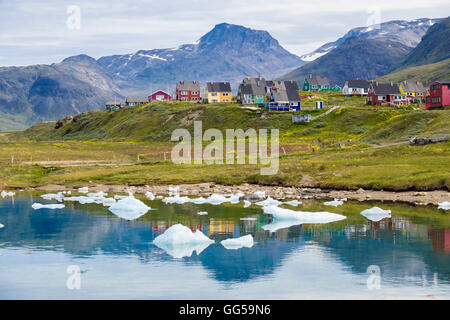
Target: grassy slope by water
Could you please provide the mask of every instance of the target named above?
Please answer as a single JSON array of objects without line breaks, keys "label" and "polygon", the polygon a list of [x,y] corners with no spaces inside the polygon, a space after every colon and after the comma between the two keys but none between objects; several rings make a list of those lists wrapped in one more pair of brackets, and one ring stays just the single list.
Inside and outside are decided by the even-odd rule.
[{"label": "grassy slope by water", "polygon": [[[0,139],[0,185],[17,188],[50,184],[84,185],[88,181],[109,184],[143,185],[148,184],[214,182],[228,184],[237,184],[245,182],[278,185],[314,186],[332,188],[355,189],[362,187],[368,189],[402,190],[411,189],[450,189],[448,162],[450,155],[450,142],[424,146],[395,145],[396,142],[407,140],[414,136],[424,136],[449,135],[450,111],[446,110],[429,111],[383,107],[342,107],[308,124],[292,124],[290,113],[258,111],[244,109],[234,105],[201,105],[185,103],[164,104],[160,103],[134,108],[129,108],[113,113],[95,111],[77,116],[75,120],[56,130],[55,123],[39,124],[21,133],[1,134]],[[260,176],[259,165],[176,165],[170,162],[170,151],[174,144],[169,140],[173,129],[183,127],[193,132],[193,120],[202,120],[203,129],[217,128],[223,131],[228,128],[280,128],[281,153],[280,170],[276,176]],[[90,166],[80,163],[69,163],[76,160],[93,161],[97,164]],[[304,110],[314,116],[326,110]],[[338,95],[320,98],[338,99]],[[52,164],[51,161],[68,161]],[[163,152],[168,152],[166,162]],[[14,154],[14,164],[10,164]]]}]

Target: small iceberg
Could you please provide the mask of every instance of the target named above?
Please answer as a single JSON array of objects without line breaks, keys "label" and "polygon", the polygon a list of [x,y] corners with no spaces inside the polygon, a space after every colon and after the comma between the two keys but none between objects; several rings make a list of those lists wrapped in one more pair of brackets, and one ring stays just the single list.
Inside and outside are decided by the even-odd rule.
[{"label": "small iceberg", "polygon": [[179,186],[175,187],[170,187],[169,185],[169,196],[175,196],[179,194]]},{"label": "small iceberg", "polygon": [[61,209],[65,208],[65,205],[63,204],[46,204],[34,203],[33,202],[32,207],[34,210],[45,209]]},{"label": "small iceberg", "polygon": [[262,227],[263,230],[271,232],[275,232],[281,229],[285,229],[290,227],[293,226],[302,224],[302,222],[297,220],[273,220],[275,221],[271,223],[263,226]]},{"label": "small iceberg", "polygon": [[262,208],[265,214],[272,214],[275,220],[298,220],[299,224],[308,223],[328,223],[342,220],[347,218],[345,216],[338,214],[327,212],[316,212],[296,211],[288,209],[280,208],[276,206],[266,206]]},{"label": "small iceberg", "polygon": [[282,203],[285,204],[296,207],[301,204],[302,204],[302,202],[297,200],[293,200],[291,201],[286,202]]},{"label": "small iceberg", "polygon": [[251,206],[251,202],[247,200],[244,200],[244,208],[246,208],[250,206]]},{"label": "small iceberg", "polygon": [[106,193],[102,191],[101,191],[97,193],[89,193],[88,192],[87,197],[97,198],[95,197],[103,197],[107,196],[107,193]]},{"label": "small iceberg", "polygon": [[155,238],[153,242],[154,244],[165,251],[170,255],[175,258],[190,257],[195,250],[197,255],[198,255],[212,243],[214,242],[199,230],[193,232],[187,227],[180,224],[177,224],[172,226],[162,234]]},{"label": "small iceberg", "polygon": [[55,200],[59,202],[62,202],[64,198],[64,196],[62,192],[58,192],[57,194],[47,194],[41,195],[41,199],[42,198],[46,200]]},{"label": "small iceberg", "polygon": [[129,220],[133,220],[137,219],[147,213],[151,209],[141,201],[137,199],[131,194],[127,197],[118,201],[109,207],[109,212],[110,211],[117,216],[124,219]]},{"label": "small iceberg", "polygon": [[204,211],[201,211],[196,214],[200,215],[208,215],[208,212]]},{"label": "small iceberg", "polygon": [[115,194],[114,199],[119,200],[127,198],[128,196],[119,195],[116,195]]},{"label": "small iceberg", "polygon": [[336,198],[332,201],[324,202],[324,205],[333,206],[337,207],[337,206],[341,205],[346,201],[348,200],[346,198],[340,199],[336,199]]},{"label": "small iceberg", "polygon": [[245,218],[240,218],[240,220],[245,221],[255,221],[258,219],[254,217],[243,217]]},{"label": "small iceberg", "polygon": [[148,191],[145,193],[145,195],[148,199],[152,201],[155,200],[155,197],[152,192]]},{"label": "small iceberg", "polygon": [[391,216],[391,210],[384,210],[378,207],[372,207],[374,208],[367,209],[361,212],[360,214],[364,216],[369,220],[376,222],[380,221],[385,218],[390,218]]},{"label": "small iceberg", "polygon": [[254,195],[255,195],[260,198],[265,198],[265,193],[267,192],[263,191],[258,191],[260,190],[256,191],[255,190]]},{"label": "small iceberg", "polygon": [[268,198],[263,201],[257,202],[254,204],[261,206],[277,206],[283,203],[279,201],[275,199],[274,199],[269,196]]},{"label": "small iceberg", "polygon": [[4,228],[4,225],[0,223],[0,229]]},{"label": "small iceberg", "polygon": [[78,191],[80,193],[85,193],[85,194],[89,192],[89,188],[87,187],[81,187],[83,188],[79,188]]},{"label": "small iceberg", "polygon": [[15,194],[15,192],[10,192],[2,191],[0,194],[2,197],[2,198],[9,197],[13,197]]},{"label": "small iceberg", "polygon": [[445,202],[438,203],[438,207],[439,209],[448,210],[450,209],[450,202],[448,201],[443,201]]},{"label": "small iceberg", "polygon": [[244,247],[251,248],[254,244],[253,238],[252,235],[248,235],[237,238],[232,238],[221,241],[221,243],[226,249],[231,250],[236,250]]}]

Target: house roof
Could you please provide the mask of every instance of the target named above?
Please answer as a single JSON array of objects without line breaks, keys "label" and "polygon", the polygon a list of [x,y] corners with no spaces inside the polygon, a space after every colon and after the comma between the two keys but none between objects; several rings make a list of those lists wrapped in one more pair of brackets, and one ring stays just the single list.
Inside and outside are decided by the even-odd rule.
[{"label": "house roof", "polygon": [[108,105],[112,106],[116,106],[121,105],[122,102],[120,101],[107,101],[106,103],[107,107]]},{"label": "house roof", "polygon": [[177,81],[176,88],[177,90],[192,91],[200,91],[200,83],[197,81],[179,81],[178,83]]},{"label": "house roof", "polygon": [[329,85],[329,82],[327,78],[326,77],[318,76],[314,76],[310,75],[306,77],[310,85],[318,85],[325,86]]},{"label": "house roof", "polygon": [[231,86],[229,82],[208,82],[206,83],[207,91],[210,92],[231,92]]},{"label": "house roof", "polygon": [[426,89],[422,83],[423,82],[412,82],[404,81],[400,84],[402,85],[402,89],[407,92],[425,92],[426,90]]},{"label": "house roof", "polygon": [[157,90],[150,94],[150,96],[151,96],[155,94],[160,92],[165,94],[169,96],[172,96],[170,94],[162,90]]},{"label": "house roof", "polygon": [[265,89],[267,85],[267,81],[263,78],[262,77],[256,78],[252,78],[248,77],[244,79],[242,84],[240,85],[239,90],[242,94],[259,95],[265,95]]},{"label": "house roof", "polygon": [[294,81],[273,81],[272,91],[272,95],[275,102],[296,102],[300,101],[298,84]]},{"label": "house roof", "polygon": [[375,94],[378,95],[384,95],[397,94],[401,94],[399,88],[397,84],[389,83],[382,83],[374,82],[372,83],[371,84],[371,88],[372,87]]},{"label": "house roof", "polygon": [[149,103],[148,98],[128,98],[124,101],[127,103],[127,102],[136,103]]},{"label": "house roof", "polygon": [[371,82],[367,80],[354,79],[352,80],[346,80],[348,87],[353,88],[362,88],[367,89],[371,86],[370,85]]},{"label": "house roof", "polygon": [[437,82],[441,84],[446,84],[446,85],[450,84],[450,80],[445,80],[443,81],[437,80],[434,82]]}]

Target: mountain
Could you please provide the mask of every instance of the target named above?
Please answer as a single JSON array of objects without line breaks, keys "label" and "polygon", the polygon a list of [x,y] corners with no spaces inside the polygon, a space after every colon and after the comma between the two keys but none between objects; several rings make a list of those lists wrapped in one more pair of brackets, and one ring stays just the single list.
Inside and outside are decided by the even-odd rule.
[{"label": "mountain", "polygon": [[97,64],[96,60],[84,55],[64,59],[61,63],[49,65],[38,65],[22,67],[0,67],[0,113],[8,115],[10,119],[28,125],[38,121],[60,118],[69,114],[78,113],[97,108],[113,96],[122,97],[111,76]]},{"label": "mountain", "polygon": [[382,82],[388,82],[392,81],[397,83],[405,80],[414,81],[421,81],[424,85],[428,85],[432,82],[436,80],[446,79],[450,79],[450,58],[435,63],[409,67],[384,75],[376,79],[377,81]]},{"label": "mountain", "polygon": [[382,75],[395,63],[406,56],[410,52],[411,48],[401,43],[388,40],[376,40],[365,38],[352,37],[347,39],[340,45],[329,53],[281,77],[284,80],[296,80],[301,85],[305,76],[310,74],[317,75],[326,76],[332,85],[337,84],[341,86],[344,84],[346,79],[372,79]]},{"label": "mountain", "polygon": [[396,71],[403,69],[407,67],[416,66],[434,63],[450,58],[450,16],[431,26],[423,37],[420,43],[407,55],[403,61],[394,66],[393,70]]},{"label": "mountain", "polygon": [[396,20],[366,27],[353,28],[342,37],[335,41],[327,43],[309,54],[302,55],[301,58],[304,62],[310,62],[328,53],[343,43],[347,39],[352,37],[379,40],[389,40],[399,42],[409,47],[415,47],[420,42],[422,37],[432,25],[441,20],[442,19],[434,19],[423,18],[410,21],[404,20]]},{"label": "mountain", "polygon": [[148,91],[151,86],[157,86],[165,88],[173,88],[177,80],[197,80],[201,82],[210,81],[228,81],[236,85],[244,76],[263,74],[267,77],[277,76],[293,68],[297,67],[302,63],[299,57],[286,51],[267,31],[254,30],[241,26],[223,23],[217,25],[210,31],[193,44],[185,44],[175,48],[167,49],[141,50],[134,53],[102,57],[98,60],[98,64],[106,70],[120,79],[120,83],[123,89],[144,90]]}]

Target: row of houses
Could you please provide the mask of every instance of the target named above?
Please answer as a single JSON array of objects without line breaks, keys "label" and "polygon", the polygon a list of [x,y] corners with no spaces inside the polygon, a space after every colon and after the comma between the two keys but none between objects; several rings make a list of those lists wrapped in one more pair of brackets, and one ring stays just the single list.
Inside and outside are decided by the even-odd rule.
[{"label": "row of houses", "polygon": [[376,81],[360,80],[347,80],[342,90],[343,95],[363,95],[367,96],[366,103],[370,105],[394,105],[394,106],[418,103],[419,104],[425,103],[427,109],[433,108],[437,108],[450,105],[450,94],[449,87],[450,81],[434,81],[429,88],[425,87],[422,82],[404,81],[398,84],[392,83],[380,83]]},{"label": "row of houses", "polygon": [[[301,105],[298,84],[294,81],[284,81],[266,80],[261,76],[256,78],[246,77],[239,86],[237,97],[238,102],[245,105],[255,105],[262,106],[272,110],[300,110]],[[200,84],[198,81],[177,81],[175,94],[174,98],[168,93],[162,90],[158,90],[150,95],[146,98],[128,98],[123,101],[110,101],[106,103],[106,109],[113,111],[120,108],[138,106],[157,101],[185,101],[209,103],[231,103],[233,99],[230,82],[207,82],[205,86],[204,95],[202,98]]]}]

